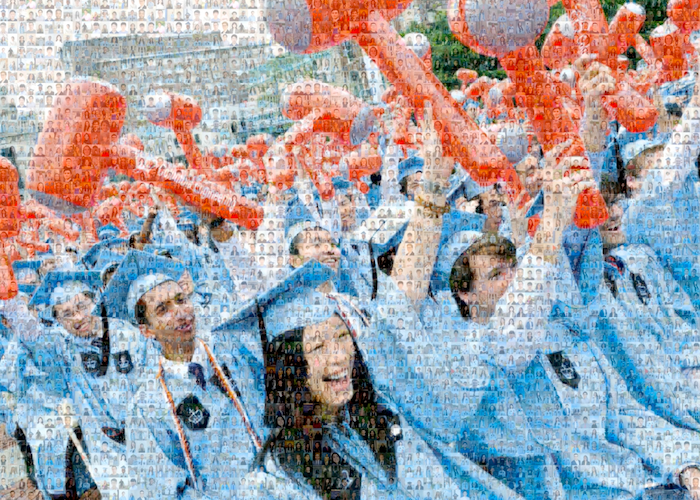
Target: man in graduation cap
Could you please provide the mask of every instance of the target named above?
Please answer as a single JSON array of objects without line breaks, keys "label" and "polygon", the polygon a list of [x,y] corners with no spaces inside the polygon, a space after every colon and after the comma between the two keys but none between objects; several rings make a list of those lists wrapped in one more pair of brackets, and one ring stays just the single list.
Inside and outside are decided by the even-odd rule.
[{"label": "man in graduation cap", "polygon": [[[445,200],[444,188],[434,185],[450,171],[436,148],[432,160],[434,167],[425,169],[426,188],[418,200],[420,207],[398,252],[393,277],[397,285],[391,296],[407,298],[396,314],[417,331],[412,338],[442,332],[433,347],[433,355],[420,359],[414,354],[415,342],[404,330],[386,328],[384,342],[376,335],[360,337],[375,366],[380,366],[384,355],[387,364],[380,373],[389,392],[418,429],[425,429],[426,440],[439,449],[456,451],[483,464],[504,480],[515,482],[518,492],[531,499],[545,496],[576,498],[583,490],[592,498],[632,497],[640,493],[650,478],[635,453],[618,445],[606,432],[615,430],[617,405],[606,405],[608,391],[619,388],[610,378],[614,373],[564,320],[555,322],[549,318],[557,301],[573,304],[576,288],[559,251],[562,233],[572,220],[576,191],[589,184],[571,182],[569,196],[553,196],[529,252],[518,261],[513,243],[496,235],[462,235],[450,244],[455,252],[439,256],[437,241],[442,223]],[[553,173],[577,159],[558,160],[568,144],[553,149],[547,159],[547,168]],[[433,267],[442,267],[443,287],[428,295]],[[601,431],[593,440],[586,430],[593,420]],[[584,448],[589,459],[583,464],[573,451]],[[420,402],[413,385],[404,382],[419,378]],[[385,320],[390,325],[398,319],[385,313]],[[410,242],[416,247],[415,256],[407,252]],[[581,408],[581,412],[569,412],[568,408]]]},{"label": "man in graduation cap", "polygon": [[[261,422],[264,397],[260,379],[262,370],[255,358],[235,336],[211,333],[198,325],[191,301],[178,282],[183,274],[184,266],[176,261],[144,252],[131,251],[121,264],[104,293],[104,306],[109,317],[120,318],[137,327],[146,342],[144,365],[135,395],[132,400],[127,425],[127,439],[138,439],[142,428],[148,431],[142,442],[150,445],[144,470],[135,467],[131,492],[134,496],[143,489],[149,489],[156,498],[196,497],[227,498],[238,488],[264,438]],[[151,485],[148,481],[146,470],[160,455],[166,458],[166,473]],[[140,446],[128,451],[137,463],[144,463],[144,448]]]},{"label": "man in graduation cap", "polygon": [[182,210],[177,224],[167,207],[159,204],[153,226],[153,234],[150,244],[138,249],[150,252],[164,253],[184,263],[194,285],[194,291],[213,297],[214,303],[229,310],[234,308],[237,295],[237,288],[232,278],[235,274],[230,271],[229,252],[224,252],[219,249],[236,243],[233,232],[225,220],[204,215],[198,215],[187,209]]},{"label": "man in graduation cap", "polygon": [[[34,324],[35,331],[18,331],[18,354],[13,361],[19,378],[16,382],[18,405],[17,425],[24,429],[34,460],[36,481],[40,489],[50,495],[82,495],[98,488],[103,494],[120,492],[112,488],[113,471],[82,460],[81,446],[87,455],[95,458],[97,451],[117,461],[124,452],[124,428],[126,417],[126,403],[129,398],[134,375],[134,360],[139,348],[138,332],[131,326],[118,320],[108,320],[95,307],[102,285],[100,272],[67,272],[53,271],[46,275],[41,285],[35,292],[29,305],[34,308],[45,306],[40,315],[45,324]],[[73,418],[71,425],[58,425],[49,432],[42,427],[48,418],[60,423],[65,415],[59,408],[72,408]]]},{"label": "man in graduation cap", "polygon": [[[602,244],[596,256],[602,267],[595,291],[597,295],[588,305],[585,317],[601,347],[626,384],[632,396],[665,424],[675,436],[680,436],[691,430],[690,437],[676,438],[698,447],[697,436],[700,430],[697,379],[700,369],[698,325],[700,320],[700,295],[698,278],[700,249],[698,241],[698,199],[693,187],[697,180],[697,158],[700,147],[697,138],[700,133],[700,88],[696,85],[691,102],[685,107],[678,129],[666,139],[638,140],[623,147],[625,190],[612,183],[604,183],[602,191],[610,210],[610,217],[600,229]],[[679,458],[671,451],[673,467],[659,467],[669,475],[674,474],[676,467],[685,466],[688,470],[680,478],[691,476],[700,477],[697,467]],[[652,463],[660,462],[654,450],[633,441],[638,453]],[[632,435],[633,422],[621,421],[620,430]]]}]

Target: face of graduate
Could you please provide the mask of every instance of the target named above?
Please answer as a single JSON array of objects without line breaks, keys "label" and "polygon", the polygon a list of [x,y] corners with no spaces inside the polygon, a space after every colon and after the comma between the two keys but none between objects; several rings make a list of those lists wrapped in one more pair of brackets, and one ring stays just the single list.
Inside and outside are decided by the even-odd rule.
[{"label": "face of graduate", "polygon": [[53,306],[54,316],[58,322],[64,328],[72,335],[79,337],[89,337],[98,335],[99,332],[100,320],[91,314],[95,305],[93,300],[83,293],[78,293],[70,299],[62,303]]},{"label": "face of graduate", "polygon": [[145,318],[148,324],[140,326],[141,331],[145,336],[153,338],[160,343],[167,358],[190,354],[196,334],[194,309],[193,305],[180,285],[173,281],[168,281],[161,284],[142,296],[140,302],[145,305]]},{"label": "face of graduate", "polygon": [[479,196],[482,204],[483,214],[487,216],[487,218],[484,224],[483,232],[497,232],[502,222],[503,216],[503,197],[493,189],[484,193]]},{"label": "face of graduate", "polygon": [[186,269],[182,274],[181,278],[178,281],[178,283],[187,297],[190,297],[194,292],[194,282],[189,272]]},{"label": "face of graduate", "polygon": [[329,413],[335,413],[352,399],[354,391],[352,376],[352,370],[355,359],[355,347],[348,327],[338,315],[335,315],[321,323],[304,328],[303,339],[303,348],[308,367],[308,385],[313,399],[325,407]]},{"label": "face of graduate", "polygon": [[341,253],[339,248],[333,241],[331,235],[328,231],[321,229],[312,229],[310,230],[304,230],[299,236],[299,244],[297,245],[298,255],[292,256],[290,261],[293,267],[298,268],[308,261],[313,259],[329,267],[335,271],[338,271]]},{"label": "face of graduate", "polygon": [[468,258],[473,277],[470,290],[466,292],[460,291],[457,296],[471,308],[477,306],[479,313],[471,318],[475,322],[483,324],[493,315],[497,302],[506,291],[515,274],[516,265],[507,259],[490,255],[472,255]]}]

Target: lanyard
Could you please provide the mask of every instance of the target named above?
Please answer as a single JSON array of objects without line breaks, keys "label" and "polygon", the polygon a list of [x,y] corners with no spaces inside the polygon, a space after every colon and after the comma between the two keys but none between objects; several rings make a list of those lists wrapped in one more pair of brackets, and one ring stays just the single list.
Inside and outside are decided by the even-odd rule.
[{"label": "lanyard", "polygon": [[[198,339],[205,351],[216,376],[221,383],[227,395],[232,402],[239,413],[246,429],[258,452],[262,449],[262,443],[259,437],[253,428],[242,404],[207,344],[202,339]],[[161,359],[159,362],[159,370],[157,376],[170,407],[171,413],[185,457],[189,473],[192,479],[195,490],[198,490],[198,484],[195,473],[194,464],[188,440],[177,413],[176,405],[165,381]]]}]

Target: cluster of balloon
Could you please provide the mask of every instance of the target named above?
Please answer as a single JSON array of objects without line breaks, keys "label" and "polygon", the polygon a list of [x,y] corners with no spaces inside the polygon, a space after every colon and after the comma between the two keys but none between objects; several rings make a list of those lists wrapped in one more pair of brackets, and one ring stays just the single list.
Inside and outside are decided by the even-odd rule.
[{"label": "cluster of balloon", "polygon": [[[509,194],[513,199],[523,190],[520,180],[505,156],[486,136],[414,51],[409,48],[389,22],[411,3],[392,0],[379,0],[370,6],[358,0],[351,0],[340,5],[330,0],[278,0],[269,4],[268,21],[274,39],[289,50],[298,53],[315,53],[352,39],[358,43],[399,93],[408,98],[414,110],[422,110],[426,100],[431,101],[437,128],[446,154],[456,159],[469,172],[473,179],[482,184],[492,184],[500,180],[504,181]],[[579,218],[578,224],[587,224],[591,221]]]},{"label": "cluster of balloon", "polygon": [[[585,150],[576,125],[562,103],[561,96],[570,96],[571,89],[560,81],[556,81],[546,69],[542,57],[533,43],[546,26],[549,16],[549,6],[546,0],[511,0],[506,10],[498,9],[496,4],[474,0],[450,0],[448,19],[454,35],[463,43],[479,53],[498,58],[510,79],[515,84],[517,105],[525,109],[538,140],[546,152],[559,143],[571,139],[573,143],[570,153],[584,157]],[[597,189],[590,188],[579,195],[574,221],[580,227],[595,227],[607,220],[608,214],[603,198]],[[521,19],[529,19],[530,23],[522,23]]]},{"label": "cluster of balloon", "polygon": [[[287,155],[295,154],[302,166],[317,188],[322,200],[330,199],[334,194],[332,178],[341,174],[339,164],[342,158],[347,158],[348,179],[356,185],[361,192],[368,193],[369,187],[361,178],[381,170],[381,157],[377,150],[376,132],[380,129],[380,118],[383,112],[382,107],[372,107],[343,89],[315,80],[306,80],[288,86],[283,93],[281,105],[283,115],[296,122],[281,138]],[[287,162],[288,168],[271,174],[271,182],[282,189],[288,189],[293,181],[295,162]]]},{"label": "cluster of balloon", "polygon": [[190,168],[197,171],[208,180],[222,185],[231,190],[238,184],[249,186],[255,181],[265,184],[267,180],[264,164],[262,160],[270,145],[271,137],[267,134],[256,135],[248,138],[245,145],[235,145],[230,149],[223,145],[217,145],[205,154],[201,152],[193,136],[193,130],[202,120],[202,109],[192,97],[165,91],[154,99],[156,106],[146,110],[147,117],[153,124],[172,130],[185,155]]},{"label": "cluster of balloon", "polygon": [[11,265],[13,261],[23,258],[19,251],[18,247],[22,247],[31,258],[38,251],[45,252],[49,250],[49,244],[40,241],[40,235],[39,230],[42,225],[48,230],[62,235],[72,242],[79,237],[79,232],[73,228],[69,221],[59,218],[50,210],[32,200],[22,203],[19,190],[19,174],[11,162],[5,158],[0,157],[0,213],[0,300],[12,299],[17,293],[18,289]]},{"label": "cluster of balloon", "polygon": [[567,0],[564,4],[575,30],[575,40],[579,48],[578,55],[595,54],[599,62],[611,68],[617,81],[616,92],[603,97],[603,104],[611,115],[631,132],[642,132],[652,127],[658,118],[658,114],[654,104],[641,95],[629,81],[628,67],[629,61],[624,54],[630,46],[635,45],[635,40],[646,20],[646,13],[643,7],[633,2],[626,3],[620,7],[609,24],[598,0],[589,0],[577,1]]},{"label": "cluster of balloon", "polygon": [[567,13],[563,14],[554,22],[542,45],[541,54],[546,66],[554,70],[560,70],[572,63],[579,57],[579,46],[575,38],[576,32],[573,24]]},{"label": "cluster of balloon", "polygon": [[152,206],[155,202],[153,195],[157,195],[159,201],[165,204],[173,216],[177,216],[179,212],[178,206],[172,195],[163,192],[144,182],[136,182],[122,181],[117,183],[107,183],[102,186],[99,195],[100,203],[92,211],[93,217],[97,219],[102,226],[112,224],[120,230],[123,238],[129,232],[122,217],[123,210],[129,211],[137,218],[145,217],[146,206]]},{"label": "cluster of balloon", "polygon": [[666,22],[650,33],[649,44],[638,34],[635,38],[635,47],[648,65],[658,70],[658,78],[657,83],[664,83],[682,78],[688,71],[688,57],[695,55],[695,50],[691,40],[691,34],[700,28],[700,0],[670,0],[667,5],[667,17]]},{"label": "cluster of balloon", "polygon": [[[81,220],[91,219],[95,210],[99,211],[98,202],[103,181],[110,170],[157,187],[182,199],[185,203],[250,229],[257,229],[263,218],[263,209],[258,204],[232,192],[224,186],[204,178],[198,170],[180,168],[159,158],[148,158],[143,153],[143,147],[137,137],[128,136],[119,141],[126,111],[126,101],[112,85],[97,81],[73,81],[74,96],[58,97],[37,140],[45,152],[44,156],[33,156],[33,163],[27,170],[27,188],[40,203],[67,214],[86,213]],[[62,123],[59,129],[49,128],[48,123]],[[110,204],[108,212],[114,212]],[[115,203],[107,199],[106,204]]]}]

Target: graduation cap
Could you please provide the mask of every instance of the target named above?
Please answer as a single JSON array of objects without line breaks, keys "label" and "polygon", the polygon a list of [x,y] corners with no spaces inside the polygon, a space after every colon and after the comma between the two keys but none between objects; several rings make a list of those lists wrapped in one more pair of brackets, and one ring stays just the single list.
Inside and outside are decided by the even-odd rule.
[{"label": "graduation cap", "polygon": [[292,240],[305,229],[321,228],[326,229],[323,224],[318,215],[314,214],[304,202],[298,196],[296,196],[289,201],[285,216],[285,239],[288,244],[291,244]]},{"label": "graduation cap", "polygon": [[113,253],[117,253],[117,247],[128,247],[128,239],[114,238],[107,240],[98,242],[86,252],[82,259],[83,264],[89,269],[93,268],[97,262],[101,252],[110,248]]},{"label": "graduation cap", "polygon": [[114,264],[120,264],[124,259],[125,255],[114,252],[107,248],[102,250],[99,254],[96,261],[95,265],[93,266],[93,270],[101,272],[109,267]]},{"label": "graduation cap", "polygon": [[412,156],[398,163],[398,179],[399,181],[403,180],[406,176],[412,175],[418,172],[423,170],[424,162],[423,158],[416,156]]},{"label": "graduation cap", "polygon": [[[450,249],[450,242],[457,242],[453,236],[460,234],[473,233],[481,235],[487,217],[482,214],[476,214],[457,210],[453,210],[443,216],[443,223],[439,245],[437,261],[431,281],[433,289],[441,289],[445,287],[449,287],[449,276],[452,265],[459,255],[454,255],[454,259],[449,264],[449,268],[445,268],[453,253],[457,249]],[[463,247],[463,252],[467,247]]]},{"label": "graduation cap", "polygon": [[18,284],[18,288],[21,293],[33,294],[38,286],[36,283],[20,283],[23,281],[30,281],[27,279],[35,275],[38,280],[38,271],[42,262],[41,260],[20,260],[12,263],[12,267]]},{"label": "graduation cap", "polygon": [[186,268],[195,283],[198,283],[201,279],[205,278],[205,274],[203,266],[196,253],[182,245],[160,244],[156,245],[152,244],[144,245],[143,251],[149,253],[159,255],[167,258],[169,256],[183,264]]},{"label": "graduation cap", "polygon": [[529,209],[526,215],[527,218],[533,217],[535,215],[542,212],[544,209],[544,195],[542,190],[540,190],[533,203]]},{"label": "graduation cap", "polygon": [[212,331],[236,330],[240,324],[247,325],[249,320],[260,314],[262,317],[268,341],[285,332],[298,328],[323,322],[332,316],[337,310],[335,301],[327,295],[316,291],[317,287],[335,276],[335,271],[315,261],[309,261],[289,274],[286,279],[246,304],[234,314],[231,320]]},{"label": "graduation cap", "polygon": [[142,296],[161,284],[168,281],[178,281],[185,269],[183,265],[177,261],[146,252],[132,250],[127,254],[109,283],[102,296],[102,303],[105,307],[107,316],[127,321],[137,326],[135,311],[136,304]]},{"label": "graduation cap", "polygon": [[39,316],[46,321],[53,321],[53,306],[68,301],[77,294],[87,292],[98,293],[102,285],[101,273],[93,271],[51,271],[45,276],[41,284],[34,293],[29,303],[29,307],[47,306],[40,312]]},{"label": "graduation cap", "polygon": [[200,221],[199,215],[188,209],[181,209],[177,223],[177,228],[184,232],[189,230],[194,231],[198,225]]},{"label": "graduation cap", "polygon": [[99,240],[102,241],[108,240],[113,238],[117,238],[121,233],[121,232],[117,227],[110,223],[104,226],[97,230],[97,235]]}]

